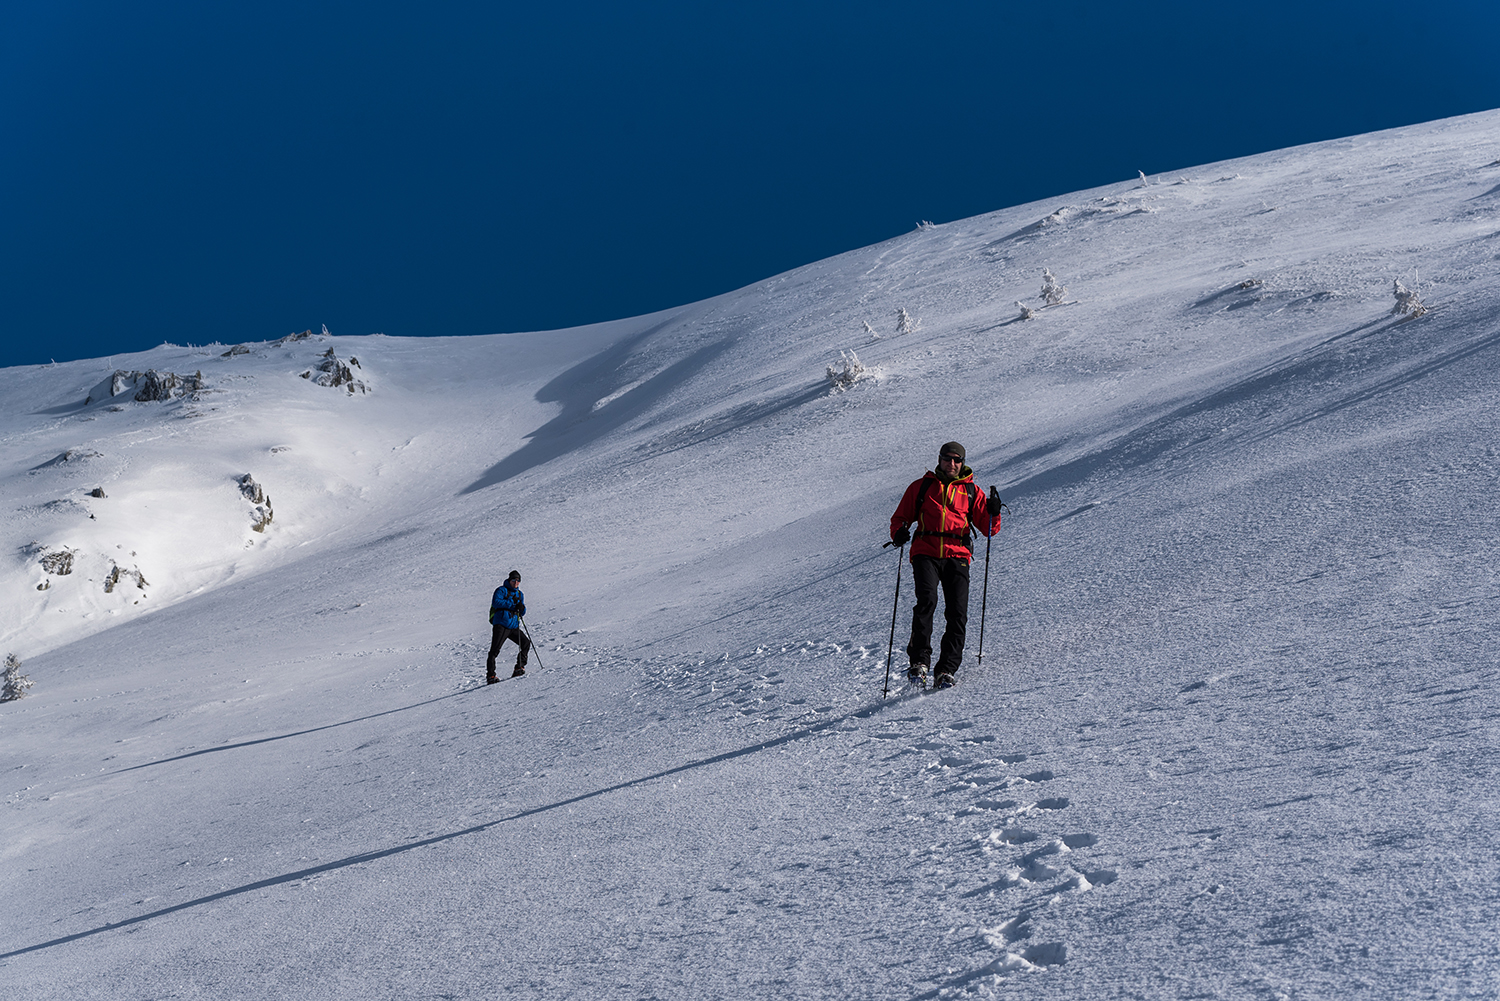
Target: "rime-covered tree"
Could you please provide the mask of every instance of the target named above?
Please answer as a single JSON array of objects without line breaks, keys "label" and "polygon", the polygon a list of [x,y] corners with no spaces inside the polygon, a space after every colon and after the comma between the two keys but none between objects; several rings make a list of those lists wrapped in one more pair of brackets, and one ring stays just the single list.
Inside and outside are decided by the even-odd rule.
[{"label": "rime-covered tree", "polygon": [[7,653],[4,663],[3,680],[0,680],[0,702],[9,701],[21,698],[33,684],[30,678],[20,674],[21,662],[14,653]]},{"label": "rime-covered tree", "polygon": [[1417,290],[1407,288],[1397,279],[1393,279],[1393,292],[1395,303],[1392,310],[1392,314],[1409,314],[1413,317],[1419,317],[1427,313],[1427,308],[1421,301]]},{"label": "rime-covered tree", "polygon": [[1040,295],[1048,306],[1061,304],[1064,300],[1068,291],[1048,269],[1043,269],[1044,282]]},{"label": "rime-covered tree", "polygon": [[870,374],[866,368],[860,361],[854,351],[841,352],[841,365],[830,364],[827,368],[827,377],[833,385],[835,391],[842,391],[851,387],[856,383]]}]

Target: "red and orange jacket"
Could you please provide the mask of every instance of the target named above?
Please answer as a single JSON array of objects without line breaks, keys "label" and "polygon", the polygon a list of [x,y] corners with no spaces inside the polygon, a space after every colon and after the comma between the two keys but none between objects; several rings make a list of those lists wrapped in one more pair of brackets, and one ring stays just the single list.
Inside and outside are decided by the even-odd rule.
[{"label": "red and orange jacket", "polygon": [[[989,512],[987,495],[973,481],[973,470],[965,464],[956,479],[945,483],[931,470],[907,488],[891,520],[891,533],[893,537],[900,528],[913,524],[910,557],[926,556],[938,558],[953,557],[972,561],[972,552],[968,544],[969,528],[984,536],[992,536],[1000,530],[1000,511]],[[921,508],[917,509],[919,493],[921,497]]]}]

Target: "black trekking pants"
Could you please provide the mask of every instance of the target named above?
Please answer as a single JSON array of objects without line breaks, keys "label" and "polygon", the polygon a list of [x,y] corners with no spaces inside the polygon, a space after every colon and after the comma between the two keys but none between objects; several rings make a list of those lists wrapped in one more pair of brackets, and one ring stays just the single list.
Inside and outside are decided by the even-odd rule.
[{"label": "black trekking pants", "polygon": [[910,662],[932,664],[931,632],[940,586],[944,601],[945,629],[941,639],[940,657],[934,668],[934,676],[941,674],[955,675],[961,662],[965,643],[969,600],[969,561],[958,558],[937,558],[926,556],[914,556],[912,562],[916,593],[916,602],[913,612],[911,637],[907,649]]},{"label": "black trekking pants", "polygon": [[486,662],[487,676],[492,678],[496,673],[496,659],[504,640],[511,639],[520,647],[514,670],[520,671],[525,669],[531,642],[522,629],[495,624],[493,628],[491,645]]}]

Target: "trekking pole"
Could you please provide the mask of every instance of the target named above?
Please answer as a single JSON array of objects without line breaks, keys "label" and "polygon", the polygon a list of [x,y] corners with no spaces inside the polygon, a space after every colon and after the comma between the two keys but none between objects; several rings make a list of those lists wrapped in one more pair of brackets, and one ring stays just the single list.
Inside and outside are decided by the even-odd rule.
[{"label": "trekking pole", "polygon": [[[901,566],[904,561],[904,541],[898,554],[898,572],[896,582],[895,596],[893,600],[893,610],[890,637],[888,645],[888,657],[883,694],[883,699],[888,697],[890,672],[894,646],[894,637],[897,613],[899,605],[899,599],[901,572]],[[881,548],[885,548],[894,543],[888,541]]]},{"label": "trekking pole", "polygon": [[984,636],[987,605],[987,596],[992,536],[988,536],[986,543],[986,557],[984,581],[982,595],[981,618],[981,627],[977,663],[977,667],[982,667],[984,644]]},{"label": "trekking pole", "polygon": [[[982,595],[981,626],[977,666],[982,667],[985,622],[987,607],[987,596],[991,549],[993,534],[987,535],[985,572]],[[999,499],[995,485],[990,487],[989,499],[996,509],[1009,509]],[[990,526],[992,530],[995,512],[990,511]]]},{"label": "trekking pole", "polygon": [[[531,644],[531,648],[534,652],[538,650],[537,644],[532,639],[523,616],[518,616],[520,622],[523,630]],[[536,653],[537,665],[539,668],[543,666],[540,659],[539,653]]]}]

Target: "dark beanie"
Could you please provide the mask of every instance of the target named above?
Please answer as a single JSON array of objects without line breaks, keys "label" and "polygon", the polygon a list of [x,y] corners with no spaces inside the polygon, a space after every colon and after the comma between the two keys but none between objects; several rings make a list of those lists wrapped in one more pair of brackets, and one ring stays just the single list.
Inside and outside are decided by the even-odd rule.
[{"label": "dark beanie", "polygon": [[512,580],[521,581],[521,576],[518,570],[511,570],[507,578],[508,580]]},{"label": "dark beanie", "polygon": [[952,455],[963,461],[966,457],[965,449],[961,444],[955,441],[949,441],[940,448],[940,456]]}]

